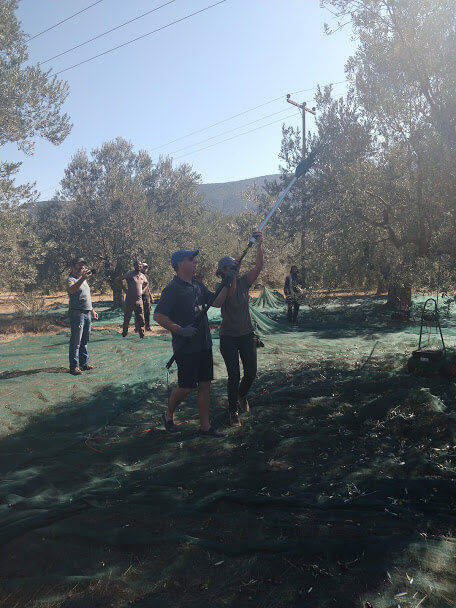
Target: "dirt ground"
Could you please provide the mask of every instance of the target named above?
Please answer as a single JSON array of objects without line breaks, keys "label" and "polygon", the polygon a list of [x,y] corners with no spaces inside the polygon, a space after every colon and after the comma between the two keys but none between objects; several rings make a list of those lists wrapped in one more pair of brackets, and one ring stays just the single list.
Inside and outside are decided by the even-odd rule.
[{"label": "dirt ground", "polygon": [[[21,301],[20,296],[12,292],[0,292],[0,343],[8,342],[27,335],[42,335],[57,334],[66,326],[54,321],[51,314],[38,317],[33,327],[29,316],[23,315],[27,310],[27,303]],[[68,301],[66,292],[62,291],[47,295],[40,296],[40,311],[50,311],[59,306],[66,308]],[[313,295],[324,297],[366,295],[366,292],[337,290],[329,292],[325,291],[320,291]],[[96,306],[108,307],[112,302],[109,294],[95,293],[91,294]],[[109,329],[121,332],[121,326],[117,324],[98,325],[98,329]],[[161,328],[153,324],[149,335],[158,335],[166,332]],[[253,297],[257,297],[262,290],[254,290],[250,292]],[[153,297],[157,297],[161,294],[157,293]]]}]

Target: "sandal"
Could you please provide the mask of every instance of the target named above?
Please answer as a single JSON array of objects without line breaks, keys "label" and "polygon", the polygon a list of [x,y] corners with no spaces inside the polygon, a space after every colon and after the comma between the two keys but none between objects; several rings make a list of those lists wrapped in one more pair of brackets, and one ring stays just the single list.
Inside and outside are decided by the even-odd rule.
[{"label": "sandal", "polygon": [[162,419],[165,429],[168,433],[179,433],[180,431],[176,425],[175,425],[173,420],[167,420],[166,417],[165,413],[162,414]]}]

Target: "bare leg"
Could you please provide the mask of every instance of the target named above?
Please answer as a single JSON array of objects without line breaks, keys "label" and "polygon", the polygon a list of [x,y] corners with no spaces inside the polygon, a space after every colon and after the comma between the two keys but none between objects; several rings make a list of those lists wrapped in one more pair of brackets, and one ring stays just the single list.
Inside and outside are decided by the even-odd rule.
[{"label": "bare leg", "polygon": [[200,426],[202,430],[209,430],[210,426],[209,415],[210,397],[211,383],[212,382],[208,381],[198,383],[197,402],[199,410],[200,420]]},{"label": "bare leg", "polygon": [[175,410],[181,402],[185,399],[192,389],[182,388],[176,387],[172,392],[169,400],[168,407],[167,412],[166,410],[165,416],[166,420],[173,420]]}]

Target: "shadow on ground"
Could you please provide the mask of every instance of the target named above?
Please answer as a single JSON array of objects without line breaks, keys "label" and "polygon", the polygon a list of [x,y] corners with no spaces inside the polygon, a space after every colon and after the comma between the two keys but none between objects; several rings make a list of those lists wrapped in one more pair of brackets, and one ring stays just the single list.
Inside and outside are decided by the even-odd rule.
[{"label": "shadow on ground", "polygon": [[[252,411],[240,429],[229,429],[226,440],[198,439],[195,400],[180,410],[181,435],[167,436],[159,425],[167,390],[141,383],[126,388],[106,386],[83,402],[64,402],[17,433],[0,440],[1,506],[0,605],[14,607],[83,608],[132,606],[178,608],[204,607],[311,608],[362,606],[368,601],[376,608],[415,606],[450,607],[456,594],[454,522],[456,441],[455,386],[440,379],[415,379],[404,374],[399,361],[390,373],[368,367],[355,373],[335,364],[311,363],[292,375],[267,373],[255,381]],[[225,427],[224,382],[214,384],[214,422]]]}]

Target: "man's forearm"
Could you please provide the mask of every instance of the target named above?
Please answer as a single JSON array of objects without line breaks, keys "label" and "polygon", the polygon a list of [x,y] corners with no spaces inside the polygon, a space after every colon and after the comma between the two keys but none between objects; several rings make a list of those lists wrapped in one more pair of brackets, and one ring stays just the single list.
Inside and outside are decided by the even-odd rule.
[{"label": "man's forearm", "polygon": [[215,307],[220,308],[222,305],[225,301],[227,297],[228,292],[228,288],[224,287],[210,306]]},{"label": "man's forearm", "polygon": [[261,269],[263,268],[264,262],[264,254],[263,245],[260,243],[257,248],[256,259],[256,263],[255,265]]},{"label": "man's forearm", "polygon": [[177,333],[180,327],[179,325],[175,323],[168,317],[167,316],[160,313],[154,313],[153,318],[160,326],[164,328],[173,333]]},{"label": "man's forearm", "polygon": [[78,291],[85,279],[85,277],[80,277],[75,283],[67,288],[68,293],[71,295],[76,292]]}]

